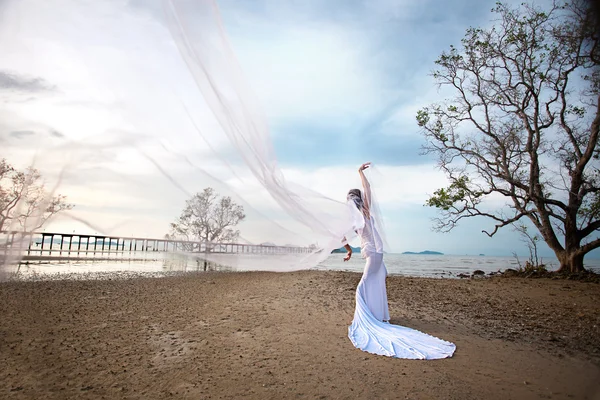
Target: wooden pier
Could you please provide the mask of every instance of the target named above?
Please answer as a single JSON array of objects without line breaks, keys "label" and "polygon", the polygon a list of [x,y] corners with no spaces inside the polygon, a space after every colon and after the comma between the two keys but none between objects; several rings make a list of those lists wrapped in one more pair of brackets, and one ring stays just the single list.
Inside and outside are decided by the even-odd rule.
[{"label": "wooden pier", "polygon": [[[24,234],[23,232],[0,232],[4,239],[0,245],[0,249],[4,248],[4,252],[22,251],[27,256],[41,256],[100,255],[106,255],[139,252],[180,252],[203,253],[242,254],[271,254],[310,253],[317,249],[313,247],[281,246],[262,244],[222,243],[211,243],[196,241],[187,241],[168,239],[92,235],[38,232]],[[30,237],[28,244],[24,246],[21,237]]]}]

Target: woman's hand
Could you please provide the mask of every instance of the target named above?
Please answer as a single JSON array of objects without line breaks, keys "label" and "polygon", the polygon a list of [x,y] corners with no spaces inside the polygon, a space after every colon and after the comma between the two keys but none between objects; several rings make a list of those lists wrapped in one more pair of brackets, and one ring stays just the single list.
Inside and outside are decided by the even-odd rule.
[{"label": "woman's hand", "polygon": [[352,253],[352,248],[347,242],[344,246],[344,247],[347,251],[348,252],[346,258],[345,256],[344,261],[346,261],[350,260]]},{"label": "woman's hand", "polygon": [[371,164],[371,162],[366,162],[368,163],[365,163],[360,166],[358,171],[361,172],[368,168]]},{"label": "woman's hand", "polygon": [[352,253],[352,251],[348,251],[347,255],[344,259],[344,261],[349,261],[351,257]]}]

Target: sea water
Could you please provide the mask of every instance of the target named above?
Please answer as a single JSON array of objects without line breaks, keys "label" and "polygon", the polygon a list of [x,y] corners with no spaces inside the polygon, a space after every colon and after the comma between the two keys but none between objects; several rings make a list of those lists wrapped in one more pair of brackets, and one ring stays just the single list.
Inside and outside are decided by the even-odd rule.
[{"label": "sea water", "polygon": [[[141,275],[158,276],[190,272],[220,271],[224,272],[243,271],[249,269],[205,262],[195,257],[177,256],[167,253],[141,253],[126,257],[117,257],[102,260],[82,259],[68,259],[47,261],[35,261],[11,267],[9,271],[13,277],[24,279],[49,279],[53,277],[63,277],[84,278],[88,276],[103,277],[118,276],[137,276]],[[384,259],[389,275],[398,275],[418,277],[453,278],[472,274],[475,270],[480,270],[487,274],[503,271],[509,268],[516,269],[525,259],[518,260],[514,257],[503,257],[460,255],[421,255],[385,254]],[[359,273],[363,271],[365,261],[359,254],[355,254],[349,262],[343,261],[345,254],[333,254],[313,269],[320,270],[351,271]],[[585,259],[586,268],[600,273],[600,259]],[[548,258],[542,260],[549,270],[556,270],[560,263],[555,259]],[[260,263],[251,269],[260,270]]]},{"label": "sea water", "polygon": [[[385,254],[384,261],[389,275],[399,275],[421,277],[457,277],[461,274],[469,275],[478,270],[488,274],[509,269],[517,269],[520,262],[523,266],[527,258],[522,257],[518,259],[513,256],[497,256],[449,255],[431,255]],[[354,255],[351,260],[347,262],[342,261],[345,254],[334,254],[318,266],[317,269],[343,270],[360,272],[364,269],[365,260],[359,256]],[[596,272],[600,272],[600,259],[585,259],[585,267]],[[541,262],[545,264],[548,270],[557,270],[559,266],[559,260],[551,258],[542,258]]]}]

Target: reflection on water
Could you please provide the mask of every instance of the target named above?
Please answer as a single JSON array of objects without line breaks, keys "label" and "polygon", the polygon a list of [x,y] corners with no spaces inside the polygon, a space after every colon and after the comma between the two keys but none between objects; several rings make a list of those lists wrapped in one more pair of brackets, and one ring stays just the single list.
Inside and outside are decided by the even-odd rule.
[{"label": "reflection on water", "polygon": [[39,260],[23,262],[18,265],[8,267],[9,278],[20,280],[43,279],[101,279],[126,278],[140,276],[155,277],[175,275],[186,273],[215,272],[230,272],[235,271],[233,267],[216,263],[193,255],[166,253],[153,254],[150,257],[143,253],[128,257],[117,257],[97,259],[81,259],[73,258],[57,260]]}]

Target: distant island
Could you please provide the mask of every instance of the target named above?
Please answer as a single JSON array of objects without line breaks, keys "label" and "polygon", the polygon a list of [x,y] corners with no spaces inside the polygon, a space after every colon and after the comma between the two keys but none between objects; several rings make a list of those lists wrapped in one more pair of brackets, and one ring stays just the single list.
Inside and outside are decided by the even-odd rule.
[{"label": "distant island", "polygon": [[[331,253],[345,253],[348,251],[343,247],[341,247],[341,248],[333,250]],[[353,253],[360,253],[360,247],[353,247],[351,246]]]},{"label": "distant island", "polygon": [[425,250],[427,251],[417,252],[404,252],[401,254],[416,255],[444,255],[444,253],[433,251]]}]

